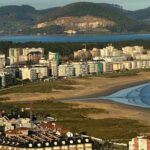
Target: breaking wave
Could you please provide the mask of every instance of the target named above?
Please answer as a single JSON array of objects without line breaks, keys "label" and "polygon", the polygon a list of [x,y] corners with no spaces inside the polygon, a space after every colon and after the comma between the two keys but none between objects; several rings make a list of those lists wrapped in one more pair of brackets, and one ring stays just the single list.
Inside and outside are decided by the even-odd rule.
[{"label": "breaking wave", "polygon": [[150,83],[146,84],[145,84],[129,88],[121,90],[115,93],[108,96],[100,97],[101,98],[114,101],[117,102],[130,105],[142,107],[146,108],[150,108]]}]

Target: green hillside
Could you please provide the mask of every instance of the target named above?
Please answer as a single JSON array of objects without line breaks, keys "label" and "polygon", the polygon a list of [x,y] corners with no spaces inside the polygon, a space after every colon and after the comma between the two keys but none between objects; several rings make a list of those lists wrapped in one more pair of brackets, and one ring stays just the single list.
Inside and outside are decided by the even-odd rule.
[{"label": "green hillside", "polygon": [[11,34],[18,33],[35,34],[39,32],[44,33],[45,31],[49,34],[59,33],[57,34],[63,33],[63,27],[61,26],[54,26],[43,29],[33,29],[37,24],[42,22],[46,22],[50,20],[54,20],[58,18],[72,16],[72,17],[91,16],[110,20],[116,23],[116,25],[112,27],[108,27],[109,31],[117,33],[140,32],[140,31],[149,32],[149,26],[147,26],[147,22],[148,22],[150,18],[149,16],[150,8],[136,11],[128,11],[117,5],[101,3],[79,2],[60,7],[53,8],[42,10],[36,10],[36,9],[32,7],[27,5],[19,6],[8,6],[0,7],[0,33],[2,34],[6,34],[10,33]]}]

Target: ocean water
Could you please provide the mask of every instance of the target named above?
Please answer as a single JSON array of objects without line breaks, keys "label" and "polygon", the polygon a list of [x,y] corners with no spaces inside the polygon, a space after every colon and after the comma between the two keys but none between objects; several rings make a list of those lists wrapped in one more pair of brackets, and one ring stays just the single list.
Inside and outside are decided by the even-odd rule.
[{"label": "ocean water", "polygon": [[150,83],[146,83],[148,84],[144,84],[128,88],[120,90],[110,95],[106,96],[93,97],[77,98],[65,99],[65,101],[69,100],[74,101],[93,101],[97,100],[96,101],[100,100],[109,101],[113,101],[119,103],[128,105],[141,107],[146,108],[150,108]]},{"label": "ocean water", "polygon": [[142,107],[146,108],[150,108],[150,83],[146,83],[148,84],[144,84],[142,85],[136,86],[121,90],[108,96],[99,97],[100,99],[104,99],[109,100],[120,103],[129,105]]},{"label": "ocean water", "polygon": [[125,35],[73,35],[75,36],[60,35],[42,36],[13,36],[9,35],[5,36],[0,36],[0,41],[4,41],[21,42],[32,42],[30,41],[37,42],[69,42],[108,42],[119,41],[123,41],[139,39],[146,40],[150,40],[150,34],[127,34]]}]

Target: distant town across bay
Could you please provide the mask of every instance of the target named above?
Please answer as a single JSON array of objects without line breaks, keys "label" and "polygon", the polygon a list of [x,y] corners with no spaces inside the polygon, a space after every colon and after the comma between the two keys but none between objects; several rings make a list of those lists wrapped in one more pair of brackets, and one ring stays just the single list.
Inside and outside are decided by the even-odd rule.
[{"label": "distant town across bay", "polygon": [[75,35],[71,36],[67,35],[53,35],[47,36],[39,35],[35,36],[29,35],[14,35],[0,36],[0,41],[9,41],[17,43],[18,42],[23,42],[21,43],[30,42],[52,42],[50,43],[57,42],[63,42],[61,43],[70,42],[112,42],[134,40],[150,40],[150,34],[133,34],[115,35],[90,35],[84,34],[86,35]]}]

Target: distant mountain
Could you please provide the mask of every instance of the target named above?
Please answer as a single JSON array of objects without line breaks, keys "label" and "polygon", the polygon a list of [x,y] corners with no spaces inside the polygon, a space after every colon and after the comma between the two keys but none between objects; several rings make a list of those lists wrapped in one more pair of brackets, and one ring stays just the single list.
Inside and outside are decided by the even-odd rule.
[{"label": "distant mountain", "polygon": [[150,7],[148,8],[135,11],[129,13],[128,16],[134,19],[142,21],[146,23],[150,23]]},{"label": "distant mountain", "polygon": [[10,6],[0,7],[0,33],[3,34],[38,34],[36,33],[45,34],[62,34],[66,30],[75,30],[79,33],[118,33],[141,32],[150,32],[149,26],[150,20],[150,8],[145,9],[136,11],[128,11],[117,5],[101,3],[79,2],[77,3],[70,4],[63,7],[58,7],[42,10],[37,10],[32,7],[27,5],[19,6]]},{"label": "distant mountain", "polygon": [[27,6],[7,6],[5,7],[1,7],[0,10],[0,29],[6,31],[11,31],[15,30],[14,31],[18,30],[22,28],[28,27],[34,24],[35,22],[36,15],[36,11],[33,7]]},{"label": "distant mountain", "polygon": [[120,30],[122,30],[128,26],[134,23],[134,21],[126,16],[125,11],[121,7],[117,5],[107,4],[100,3],[100,4],[95,3],[83,2],[77,2],[79,3],[75,3],[54,9],[53,11],[47,12],[45,16],[43,17],[43,21],[53,20],[58,18],[72,16],[72,17],[76,17],[91,16],[100,18],[107,19],[116,23],[116,25],[119,29],[120,26]]}]

